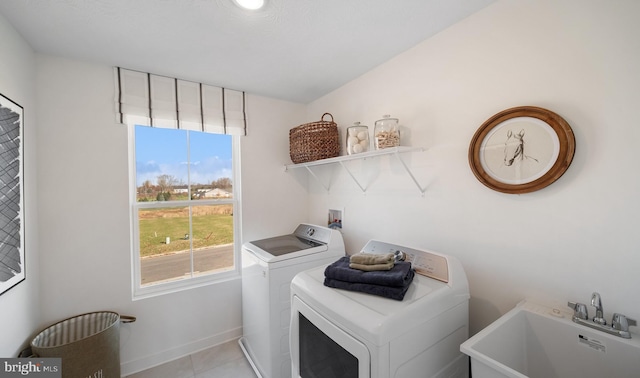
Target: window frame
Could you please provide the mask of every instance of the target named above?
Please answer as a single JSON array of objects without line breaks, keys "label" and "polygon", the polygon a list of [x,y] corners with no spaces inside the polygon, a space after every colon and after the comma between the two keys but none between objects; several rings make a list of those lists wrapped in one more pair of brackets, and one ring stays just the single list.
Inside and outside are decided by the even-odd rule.
[{"label": "window frame", "polygon": [[[240,195],[241,191],[240,174],[240,136],[231,135],[232,153],[233,195],[231,199],[207,199],[170,201],[166,202],[142,203],[137,201],[136,171],[135,130],[136,124],[145,125],[137,123],[128,125],[129,179],[130,236],[131,278],[131,288],[132,300],[136,300],[158,296],[215,284],[232,280],[239,279],[241,275],[241,243],[240,239],[241,233],[241,200]],[[139,228],[138,209],[169,207],[182,207],[212,205],[221,205],[223,204],[233,204],[233,217],[234,239],[233,246],[234,260],[234,266],[231,270],[222,272],[198,275],[183,279],[152,284],[141,286],[141,273]]]}]

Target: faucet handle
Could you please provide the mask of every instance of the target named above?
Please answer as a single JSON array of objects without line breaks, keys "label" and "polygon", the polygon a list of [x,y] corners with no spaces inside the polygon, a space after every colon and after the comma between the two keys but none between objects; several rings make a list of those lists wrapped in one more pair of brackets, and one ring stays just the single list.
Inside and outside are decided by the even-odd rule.
[{"label": "faucet handle", "polygon": [[574,318],[580,318],[578,319],[588,320],[588,313],[586,305],[581,303],[573,302],[568,302],[568,307],[572,308],[574,311]]},{"label": "faucet handle", "polygon": [[618,313],[614,313],[613,315],[612,322],[612,328],[613,328],[620,331],[627,331],[629,330],[629,326],[637,326],[637,321],[633,319],[628,318],[624,315]]}]

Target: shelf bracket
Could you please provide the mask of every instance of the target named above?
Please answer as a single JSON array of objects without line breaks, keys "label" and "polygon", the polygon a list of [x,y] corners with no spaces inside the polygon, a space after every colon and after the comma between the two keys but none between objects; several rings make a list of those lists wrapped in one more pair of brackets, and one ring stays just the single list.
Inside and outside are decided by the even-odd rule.
[{"label": "shelf bracket", "polygon": [[405,162],[401,155],[399,151],[396,151],[394,155],[396,156],[401,163],[408,175],[409,175],[420,192],[422,197],[424,197],[425,196],[426,188],[423,188],[418,181]]},{"label": "shelf bracket", "polygon": [[366,193],[367,188],[363,187],[360,183],[348,168],[343,162],[344,161],[339,161],[339,163],[345,170],[349,175],[362,191],[364,193]]},{"label": "shelf bracket", "polygon": [[311,166],[305,166],[305,167],[307,170],[322,187],[328,192],[330,192],[330,183],[328,186],[323,183],[320,179],[313,171],[310,167]]}]

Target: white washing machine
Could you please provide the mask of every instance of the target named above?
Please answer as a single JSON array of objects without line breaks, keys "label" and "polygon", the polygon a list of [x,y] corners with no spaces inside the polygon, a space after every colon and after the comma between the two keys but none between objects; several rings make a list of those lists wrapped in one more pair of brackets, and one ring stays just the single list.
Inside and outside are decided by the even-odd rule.
[{"label": "white washing machine", "polygon": [[339,231],[316,225],[300,224],[293,233],[245,243],[242,248],[242,290],[243,336],[240,340],[240,345],[257,375],[266,378],[285,378],[291,375],[291,364],[289,346],[289,324],[291,303],[290,288],[291,281],[297,273],[313,267],[330,264],[346,254],[342,236]]},{"label": "white washing machine", "polygon": [[324,286],[324,267],[319,267],[299,273],[293,280],[291,287],[292,300],[290,342],[293,377],[385,378],[390,377],[469,377],[468,359],[459,350],[460,346],[468,337],[468,303],[470,298],[467,278],[459,261],[453,257],[433,252],[409,248],[393,244],[372,240],[365,245],[361,252],[372,253],[406,252],[417,273],[402,301],[357,292],[335,289]]}]

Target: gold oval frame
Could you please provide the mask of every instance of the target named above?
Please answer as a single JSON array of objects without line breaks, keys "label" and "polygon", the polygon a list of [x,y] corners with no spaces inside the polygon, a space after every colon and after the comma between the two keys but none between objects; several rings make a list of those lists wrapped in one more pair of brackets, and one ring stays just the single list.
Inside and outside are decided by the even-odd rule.
[{"label": "gold oval frame", "polygon": [[[518,194],[527,193],[539,190],[549,185],[562,176],[572,162],[575,151],[575,137],[569,124],[559,115],[549,110],[543,108],[530,106],[520,106],[501,111],[485,121],[472,138],[469,149],[469,162],[471,169],[478,180],[486,186],[497,191],[510,194]],[[513,120],[522,117],[533,118],[542,121],[554,131],[557,139],[553,142],[558,154],[552,165],[537,178],[529,182],[514,184],[496,177],[485,170],[482,159],[484,145],[494,130],[501,126],[504,122]]]}]

